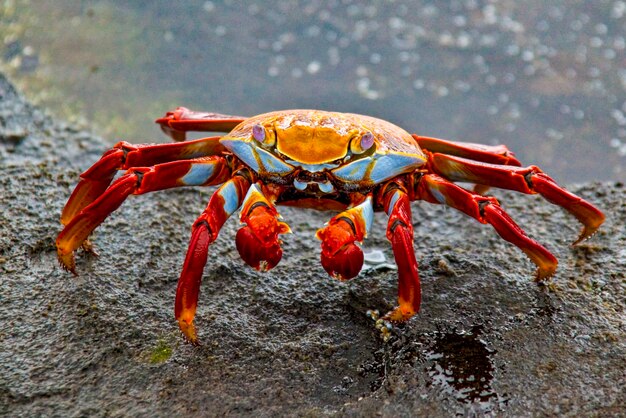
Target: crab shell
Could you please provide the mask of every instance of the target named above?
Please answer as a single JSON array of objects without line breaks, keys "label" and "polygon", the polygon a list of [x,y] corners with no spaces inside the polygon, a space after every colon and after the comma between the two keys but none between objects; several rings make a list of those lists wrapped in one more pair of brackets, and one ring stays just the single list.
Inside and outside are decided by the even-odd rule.
[{"label": "crab shell", "polygon": [[260,179],[279,184],[292,184],[296,190],[302,192],[299,196],[293,196],[294,201],[303,195],[325,197],[351,192],[366,192],[377,185],[402,174],[411,172],[425,164],[427,158],[413,137],[407,132],[394,124],[375,118],[356,114],[329,112],[316,110],[294,110],[289,112],[271,112],[247,119],[234,128],[228,135],[221,138],[220,142],[237,157],[258,174]]}]

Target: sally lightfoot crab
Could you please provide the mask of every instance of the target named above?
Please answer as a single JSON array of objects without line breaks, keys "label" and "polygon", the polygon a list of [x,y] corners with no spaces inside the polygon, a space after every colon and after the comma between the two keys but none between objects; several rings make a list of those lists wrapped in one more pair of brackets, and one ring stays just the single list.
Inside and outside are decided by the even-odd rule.
[{"label": "sally lightfoot crab", "polygon": [[[268,113],[249,118],[191,111],[180,107],[156,121],[177,142],[166,144],[142,144],[118,143],[84,173],[62,212],[61,221],[65,226],[56,241],[60,264],[76,275],[74,252],[79,248],[92,249],[88,238],[92,231],[131,194],[141,194],[175,187],[220,185],[209,200],[208,205],[192,226],[191,239],[178,284],[175,302],[175,317],[188,341],[197,342],[194,320],[203,270],[207,260],[209,246],[217,237],[224,222],[239,208],[242,226],[236,236],[236,246],[243,260],[257,270],[266,271],[277,265],[282,255],[280,235],[291,231],[277,212],[276,204],[339,212],[315,235],[321,240],[321,264],[334,279],[347,280],[357,276],[363,264],[363,254],[359,245],[370,231],[375,210],[384,210],[389,217],[386,235],[390,242],[398,269],[398,306],[382,317],[385,321],[404,322],[420,310],[421,295],[418,266],[413,249],[413,232],[410,201],[420,200],[452,207],[485,224],[490,224],[501,237],[520,248],[537,266],[535,281],[544,281],[556,271],[557,260],[547,249],[529,237],[506,213],[495,198],[482,195],[490,186],[531,194],[538,194],[569,212],[582,223],[583,228],[575,244],[591,236],[604,221],[604,215],[590,203],[560,187],[536,166],[524,167],[505,146],[490,146],[450,141],[414,135],[388,122],[368,116],[312,110],[287,110]],[[227,132],[227,135],[184,141],[187,131]],[[475,183],[474,192],[459,186],[455,181]],[[113,182],[117,170],[126,171]]]}]

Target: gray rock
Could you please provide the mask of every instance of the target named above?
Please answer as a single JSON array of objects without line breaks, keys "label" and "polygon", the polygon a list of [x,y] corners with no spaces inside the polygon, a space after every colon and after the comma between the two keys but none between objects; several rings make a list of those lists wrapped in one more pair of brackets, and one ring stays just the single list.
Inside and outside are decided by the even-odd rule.
[{"label": "gray rock", "polygon": [[[424,416],[479,415],[537,416],[626,416],[626,317],[624,312],[626,297],[626,194],[622,183],[576,185],[572,190],[600,206],[608,219],[598,234],[578,247],[569,247],[579,227],[569,215],[537,197],[493,191],[514,218],[558,256],[560,267],[550,291],[532,283],[533,266],[518,250],[502,240],[489,228],[446,208],[416,202],[414,206],[415,243],[423,284],[423,311],[406,325],[396,328],[386,343],[366,313],[367,309],[389,310],[395,302],[396,272],[386,264],[370,268],[346,284],[330,279],[320,265],[315,231],[330,217],[328,213],[282,208],[281,212],[295,233],[285,237],[283,262],[269,273],[261,274],[243,265],[233,244],[238,222],[231,218],[214,244],[204,277],[197,319],[202,346],[185,345],[173,317],[173,299],[192,223],[207,203],[211,190],[182,189],[132,197],[97,230],[93,240],[101,257],[78,254],[78,278],[57,267],[54,242],[60,229],[59,214],[79,176],[108,147],[102,140],[55,121],[27,103],[0,76],[0,320],[0,416],[181,416],[256,415]],[[384,235],[386,218],[380,213],[365,247],[381,251],[388,261],[393,257]]]}]

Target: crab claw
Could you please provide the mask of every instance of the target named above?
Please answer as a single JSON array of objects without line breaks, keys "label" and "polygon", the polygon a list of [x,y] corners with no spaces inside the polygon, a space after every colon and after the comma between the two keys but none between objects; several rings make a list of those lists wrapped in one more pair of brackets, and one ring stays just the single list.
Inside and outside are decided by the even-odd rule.
[{"label": "crab claw", "polygon": [[251,185],[242,205],[240,221],[245,225],[238,232],[236,236],[236,247],[242,259],[249,265],[259,271],[268,271],[277,265],[282,256],[281,242],[278,238],[278,235],[292,232],[287,224],[278,220],[280,216],[273,205],[265,196],[257,185]]},{"label": "crab claw", "polygon": [[341,280],[348,280],[354,278],[361,270],[364,260],[364,256],[362,251],[358,246],[353,243],[348,243],[333,253],[330,253],[323,248],[321,256],[321,263],[324,268],[331,277]]},{"label": "crab claw", "polygon": [[278,264],[282,257],[282,251],[279,239],[270,240],[270,242],[265,242],[257,237],[252,228],[248,226],[244,226],[237,232],[236,239],[236,247],[242,259],[249,265],[259,271],[268,271]]},{"label": "crab claw", "polygon": [[324,268],[331,277],[341,280],[349,280],[355,277],[360,271],[363,265],[364,257],[362,250],[355,243],[356,240],[362,241],[363,236],[358,236],[354,223],[351,219],[340,215],[332,219],[327,226],[319,230],[316,235],[322,242],[321,263]]},{"label": "crab claw", "polygon": [[363,251],[354,243],[363,241],[371,227],[373,216],[372,198],[368,196],[362,203],[343,212],[332,218],[325,227],[317,231],[316,237],[322,241],[321,263],[330,276],[342,280],[348,280],[354,278],[361,270],[364,260]]}]

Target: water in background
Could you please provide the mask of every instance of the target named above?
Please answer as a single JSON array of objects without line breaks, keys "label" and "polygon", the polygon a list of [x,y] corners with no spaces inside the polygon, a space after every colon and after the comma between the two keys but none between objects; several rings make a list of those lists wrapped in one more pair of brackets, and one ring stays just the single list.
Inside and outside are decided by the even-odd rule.
[{"label": "water in background", "polygon": [[60,117],[96,127],[111,142],[123,139],[133,142],[161,142],[167,140],[151,122],[157,117],[179,105],[223,113],[250,115],[285,108],[314,108],[370,114],[388,120],[419,134],[475,142],[507,144],[525,164],[537,164],[562,183],[596,180],[626,180],[626,2],[621,0],[569,1],[512,0],[392,1],[309,0],[249,1],[170,1],[130,2],[119,0],[60,0],[6,1],[0,4],[0,34],[3,38],[2,65],[30,98],[44,104]]}]

